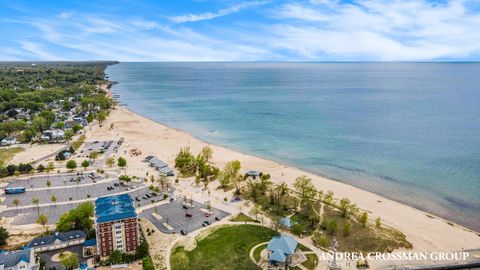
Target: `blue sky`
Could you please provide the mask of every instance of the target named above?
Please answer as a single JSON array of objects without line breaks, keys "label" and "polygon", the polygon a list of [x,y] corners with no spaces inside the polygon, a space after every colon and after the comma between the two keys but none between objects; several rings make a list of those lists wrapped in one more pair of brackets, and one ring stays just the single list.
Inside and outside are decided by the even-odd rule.
[{"label": "blue sky", "polygon": [[438,1],[416,0],[395,0],[337,1],[318,0],[292,1],[284,0],[232,1],[228,0],[158,1],[111,0],[97,1],[0,1],[0,61],[23,60],[108,60],[131,61],[439,61],[480,61],[480,0]]}]

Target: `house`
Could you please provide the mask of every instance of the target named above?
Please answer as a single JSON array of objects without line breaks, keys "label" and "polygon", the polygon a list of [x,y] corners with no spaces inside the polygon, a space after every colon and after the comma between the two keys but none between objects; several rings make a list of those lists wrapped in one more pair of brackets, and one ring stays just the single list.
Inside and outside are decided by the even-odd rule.
[{"label": "house", "polygon": [[1,142],[1,145],[4,146],[14,145],[18,143],[18,142],[15,137],[11,136],[12,137],[8,137],[4,138]]},{"label": "house", "polygon": [[58,141],[63,140],[65,136],[65,132],[63,130],[57,129],[54,129],[50,130],[45,130],[42,135],[41,138],[41,140],[46,141]]},{"label": "house", "polygon": [[122,194],[110,196],[102,197],[95,200],[95,219],[97,246],[98,253],[103,259],[109,256],[111,252],[118,250],[123,253],[130,254],[134,253],[139,244],[139,229],[137,213],[136,213],[132,198],[127,194]]},{"label": "house", "polygon": [[3,252],[0,253],[0,270],[38,270],[40,265],[36,263],[35,253],[33,249],[22,249],[24,250],[19,250]]},{"label": "house", "polygon": [[89,257],[97,255],[97,242],[95,238],[91,239],[89,239],[84,241],[82,251],[83,257]]},{"label": "house", "polygon": [[31,241],[26,246],[33,249],[37,252],[55,250],[84,243],[85,239],[86,239],[86,235],[83,231],[79,230],[73,230],[75,231],[61,232],[56,232],[53,234],[36,238]]},{"label": "house", "polygon": [[293,237],[285,234],[281,234],[283,235],[273,237],[268,243],[267,247],[268,253],[268,258],[271,264],[275,266],[283,268],[287,265],[290,265],[292,257],[295,253],[298,243]]}]

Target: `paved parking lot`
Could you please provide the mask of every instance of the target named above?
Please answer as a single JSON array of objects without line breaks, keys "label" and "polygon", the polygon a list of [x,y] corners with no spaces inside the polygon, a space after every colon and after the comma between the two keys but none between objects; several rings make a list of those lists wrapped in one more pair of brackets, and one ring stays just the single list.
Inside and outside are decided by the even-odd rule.
[{"label": "paved parking lot", "polygon": [[[155,207],[145,210],[140,215],[140,217],[148,219],[153,224],[161,231],[165,233],[174,233],[172,232],[180,233],[180,230],[185,230],[189,233],[202,228],[202,223],[207,220],[212,223],[216,222],[215,217],[222,219],[228,216],[229,213],[212,207],[213,214],[208,217],[205,217],[205,213],[199,209],[206,208],[206,205],[198,202],[193,202],[195,206],[187,210],[183,208],[183,200],[175,200],[175,201]],[[173,232],[165,228],[162,224],[162,223],[167,222],[174,228]],[[156,213],[163,218],[159,220],[157,219],[151,214],[155,213],[155,209],[156,207]],[[186,217],[186,211],[192,214],[192,217]]]},{"label": "paved parking lot", "polygon": [[[39,198],[39,204],[48,204],[52,203],[51,198],[53,194],[57,198],[57,203],[80,200],[87,200],[85,199],[100,197],[126,191],[126,187],[120,186],[115,187],[113,190],[108,190],[107,187],[114,186],[114,182],[104,182],[106,183],[88,184],[90,185],[81,184],[74,186],[70,186],[58,188],[52,188],[48,189],[27,191],[25,193],[2,195],[5,199],[2,204],[7,205],[7,207],[15,207],[13,203],[15,199],[19,199],[19,206],[23,206],[32,205],[32,198]],[[146,186],[142,183],[134,183],[138,187],[142,187],[146,190]]]},{"label": "paved parking lot", "polygon": [[[52,224],[56,223],[62,214],[76,207],[80,203],[67,203],[69,204],[64,204],[45,206],[27,208],[23,209],[9,208],[8,210],[1,212],[1,216],[7,218],[14,218],[11,225],[23,225],[36,223],[35,222],[40,212],[47,215],[49,219],[47,224]],[[143,187],[142,189],[128,192],[134,199],[137,196],[141,196],[150,191],[148,191],[147,187]],[[140,203],[136,202],[137,207],[140,206],[145,206],[151,203],[151,199],[144,200],[142,199]],[[154,200],[158,200],[163,197],[159,194]]]},{"label": "paved parking lot", "polygon": [[[79,184],[93,183],[92,179],[88,176],[91,171],[86,172],[82,172],[66,174],[51,175],[39,176],[35,176],[24,179],[19,179],[11,180],[6,187],[19,187],[21,186],[27,188],[27,191],[30,188],[47,188],[47,182],[50,181],[52,187],[66,186],[78,184],[77,183],[78,180]],[[105,178],[101,176],[95,179],[97,182]],[[96,172],[95,175],[100,176]]]}]

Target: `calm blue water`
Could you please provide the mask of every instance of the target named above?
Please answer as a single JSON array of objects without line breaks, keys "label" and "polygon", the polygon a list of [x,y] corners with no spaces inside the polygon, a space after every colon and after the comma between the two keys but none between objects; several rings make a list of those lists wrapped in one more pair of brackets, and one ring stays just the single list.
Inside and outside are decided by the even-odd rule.
[{"label": "calm blue water", "polygon": [[110,79],[120,82],[112,88],[133,111],[165,124],[185,130],[203,140],[312,171],[326,176],[388,197],[434,213],[480,231],[480,64],[420,63],[122,63],[107,68]]}]

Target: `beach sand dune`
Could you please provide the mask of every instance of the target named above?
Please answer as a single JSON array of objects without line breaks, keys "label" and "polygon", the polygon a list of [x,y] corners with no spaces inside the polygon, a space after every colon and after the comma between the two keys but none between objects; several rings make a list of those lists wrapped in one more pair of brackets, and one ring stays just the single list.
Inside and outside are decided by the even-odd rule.
[{"label": "beach sand dune", "polygon": [[[330,190],[334,192],[336,198],[347,197],[361,208],[370,212],[370,218],[380,217],[383,223],[394,227],[405,233],[408,239],[413,245],[415,251],[429,252],[436,251],[456,251],[467,249],[480,248],[480,235],[464,227],[452,223],[448,224],[446,220],[411,207],[369,192],[292,167],[286,166],[272,161],[241,153],[222,147],[206,143],[195,138],[186,132],[165,126],[131,112],[125,108],[121,107],[113,111],[107,121],[100,127],[96,126],[91,129],[89,136],[100,139],[107,139],[125,137],[126,147],[131,149],[136,148],[142,151],[142,155],[137,157],[128,157],[129,167],[127,172],[145,177],[145,169],[141,169],[141,159],[147,155],[155,155],[173,167],[175,155],[181,147],[189,147],[193,154],[197,154],[204,145],[210,145],[214,152],[212,161],[216,166],[223,168],[224,164],[231,160],[240,160],[243,172],[252,169],[270,173],[274,182],[278,183],[285,182],[292,186],[294,179],[302,174],[312,178],[318,189],[326,191]],[[109,128],[113,122],[113,129]],[[120,154],[125,155],[125,151]]]}]

